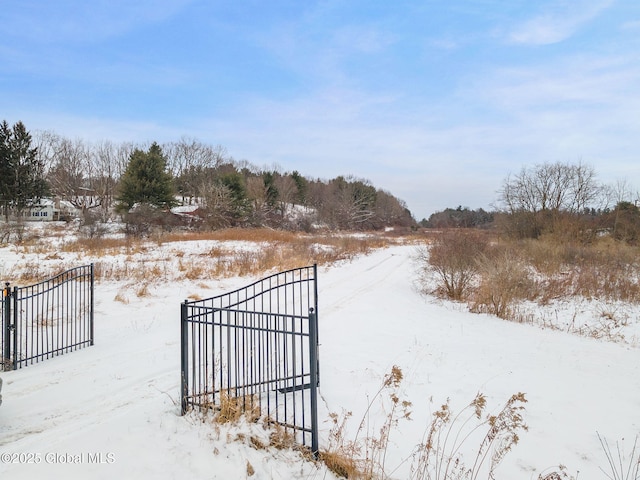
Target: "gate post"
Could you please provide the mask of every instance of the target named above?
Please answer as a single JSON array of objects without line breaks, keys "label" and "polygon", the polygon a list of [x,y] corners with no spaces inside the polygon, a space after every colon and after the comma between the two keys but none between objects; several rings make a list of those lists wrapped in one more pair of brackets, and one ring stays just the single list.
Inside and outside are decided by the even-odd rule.
[{"label": "gate post", "polygon": [[6,281],[5,287],[2,291],[3,293],[2,297],[3,305],[3,314],[2,323],[4,344],[2,346],[2,370],[8,369],[9,362],[11,358],[11,296],[10,283]]},{"label": "gate post", "polygon": [[[313,272],[314,306],[315,330],[315,346],[319,345],[319,341],[318,322],[317,320],[318,316],[318,279],[317,264],[313,264]],[[320,369],[319,354],[316,348],[316,370],[317,387],[321,386],[320,385]]]},{"label": "gate post", "polygon": [[94,263],[90,263],[90,312],[89,316],[90,324],[90,346],[94,346],[94,289],[95,285],[94,268]]},{"label": "gate post", "polygon": [[187,411],[188,378],[188,337],[187,314],[187,299],[181,305],[181,415],[184,415]]},{"label": "gate post", "polygon": [[12,294],[10,294],[10,298],[13,302],[12,319],[12,325],[8,328],[13,332],[12,353],[12,369],[17,371],[18,365],[18,335],[19,331],[18,314],[18,287],[14,285]]},{"label": "gate post", "polygon": [[311,413],[311,450],[313,455],[317,458],[319,449],[318,440],[318,421],[317,414],[318,396],[317,391],[319,382],[318,373],[318,337],[317,333],[318,329],[317,317],[313,308],[309,308],[309,331],[310,375],[310,391]]}]

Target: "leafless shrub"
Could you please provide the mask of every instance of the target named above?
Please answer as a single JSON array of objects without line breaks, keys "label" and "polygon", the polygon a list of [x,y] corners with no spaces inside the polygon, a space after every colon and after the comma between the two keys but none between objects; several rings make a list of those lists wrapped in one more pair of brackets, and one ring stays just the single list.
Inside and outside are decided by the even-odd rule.
[{"label": "leafless shrub", "polygon": [[[546,327],[559,328],[553,324],[548,324],[545,318],[538,318],[524,305],[523,301],[534,301],[544,306],[559,299],[573,297],[610,302],[640,303],[640,253],[637,248],[609,239],[600,239],[589,244],[572,241],[560,242],[553,235],[544,235],[537,239],[517,240],[494,239],[490,242],[482,236],[479,243],[467,243],[474,236],[456,232],[447,232],[431,237],[432,246],[425,245],[419,249],[416,257],[425,291],[430,293],[433,277],[437,278],[438,292],[453,300],[466,299],[472,312],[492,314],[512,321],[541,324]],[[568,331],[593,338],[603,338],[615,342],[624,341],[623,329],[627,325],[618,318],[603,314],[599,322],[588,325],[570,325]]]},{"label": "leafless shrub", "polygon": [[513,319],[515,311],[513,306],[518,300],[532,296],[535,291],[535,284],[531,279],[526,264],[512,250],[502,250],[492,255],[481,255],[478,260],[478,269],[480,280],[472,295],[471,310],[476,312],[489,313],[505,319]]},{"label": "leafless shrub", "polygon": [[84,213],[82,223],[79,228],[80,235],[90,239],[95,238],[102,238],[107,233],[107,229],[105,225],[101,220],[101,217],[99,212],[93,210],[89,210]]},{"label": "leafless shrub", "polygon": [[428,249],[427,262],[435,271],[440,281],[440,291],[449,298],[455,300],[464,300],[468,294],[478,269],[478,258],[488,249],[488,242],[485,236],[472,232],[459,231],[448,231],[437,237]]},{"label": "leafless shrub", "polygon": [[534,241],[519,242],[516,246],[526,260],[538,273],[542,278],[540,285],[541,302],[546,302],[550,299],[571,296],[580,296],[591,299],[595,298],[636,302],[640,301],[640,258],[637,248],[609,239],[602,239],[591,244],[580,244],[573,242],[558,242],[550,237],[544,237]]}]

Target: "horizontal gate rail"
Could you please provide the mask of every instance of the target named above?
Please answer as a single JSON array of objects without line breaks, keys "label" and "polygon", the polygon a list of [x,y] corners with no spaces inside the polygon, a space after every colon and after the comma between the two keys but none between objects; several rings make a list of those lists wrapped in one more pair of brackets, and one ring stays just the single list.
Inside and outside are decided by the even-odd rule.
[{"label": "horizontal gate rail", "polygon": [[267,419],[289,429],[298,442],[317,453],[317,388],[319,384],[317,308],[317,267],[314,265],[278,273],[231,292],[204,300],[186,301],[181,305],[182,381],[181,404],[183,414],[191,407],[217,409],[227,397],[234,398],[250,410],[257,406]]},{"label": "horizontal gate rail", "polygon": [[4,363],[5,369],[16,369],[94,344],[94,266],[92,264],[70,269],[42,282],[26,287],[10,287],[8,282],[3,291],[3,328],[2,338]]}]

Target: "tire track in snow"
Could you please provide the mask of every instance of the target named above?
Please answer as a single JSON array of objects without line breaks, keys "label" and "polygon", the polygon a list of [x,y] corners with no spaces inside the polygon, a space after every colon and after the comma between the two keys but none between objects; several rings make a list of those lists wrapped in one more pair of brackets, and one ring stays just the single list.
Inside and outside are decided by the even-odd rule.
[{"label": "tire track in snow", "polygon": [[[369,291],[375,286],[385,282],[402,270],[405,277],[410,274],[406,264],[410,261],[406,256],[389,250],[396,248],[408,248],[406,247],[389,247],[389,248],[358,259],[348,266],[342,266],[336,271],[329,270],[326,274],[330,281],[325,287],[322,282],[322,277],[319,278],[320,292],[320,314],[334,313],[340,310],[344,304],[353,301]],[[348,276],[336,280],[332,277],[345,272]],[[372,256],[381,256],[371,266]],[[324,306],[326,301],[326,295],[330,300],[328,306]],[[354,288],[354,282],[361,283],[358,287]]]},{"label": "tire track in snow", "polygon": [[[126,414],[129,406],[143,407],[156,410],[152,405],[165,402],[163,390],[172,390],[179,387],[176,378],[176,372],[172,370],[168,371],[163,368],[140,375],[114,380],[111,375],[97,381],[92,375],[85,375],[83,379],[77,378],[73,381],[85,383],[84,389],[79,389],[76,385],[57,385],[54,390],[65,389],[76,392],[82,390],[87,394],[63,401],[56,390],[47,395],[37,391],[17,392],[15,400],[22,406],[31,405],[31,408],[21,409],[21,415],[12,417],[9,428],[5,424],[0,442],[0,446],[21,441],[28,443],[33,440],[28,438],[42,434],[60,440],[73,435],[78,431],[78,426],[93,428],[122,413]],[[47,396],[54,398],[56,402],[46,402]]]}]

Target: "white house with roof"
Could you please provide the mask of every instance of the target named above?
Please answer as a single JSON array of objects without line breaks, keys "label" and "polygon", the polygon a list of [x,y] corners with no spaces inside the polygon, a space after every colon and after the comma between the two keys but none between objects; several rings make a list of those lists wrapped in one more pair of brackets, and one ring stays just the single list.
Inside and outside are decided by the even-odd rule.
[{"label": "white house with roof", "polygon": [[49,199],[41,199],[41,200],[25,209],[23,212],[24,219],[28,221],[57,221],[60,217],[60,210],[56,206],[56,201]]},{"label": "white house with roof", "polygon": [[[71,204],[70,202],[58,199],[43,198],[37,202],[30,205],[21,212],[22,219],[26,221],[41,222],[58,221],[76,217],[78,216],[78,209]],[[16,218],[9,213],[9,218]]]}]

